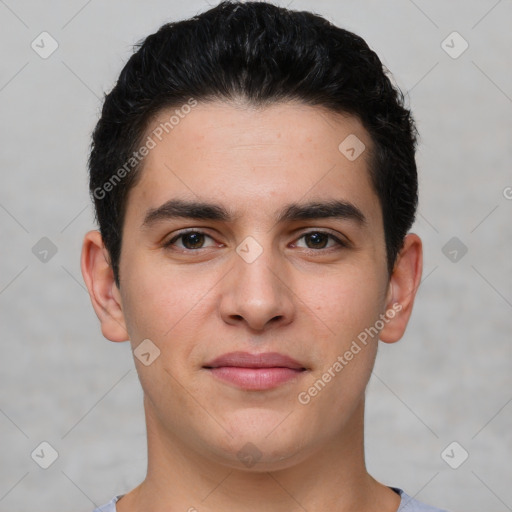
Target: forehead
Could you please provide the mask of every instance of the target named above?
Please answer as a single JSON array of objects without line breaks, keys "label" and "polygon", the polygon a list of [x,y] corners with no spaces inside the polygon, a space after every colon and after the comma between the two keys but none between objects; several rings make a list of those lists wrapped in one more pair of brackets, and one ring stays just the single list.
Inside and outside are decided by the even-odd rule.
[{"label": "forehead", "polygon": [[282,204],[313,199],[345,199],[366,209],[366,216],[377,222],[380,211],[371,206],[378,203],[369,176],[368,165],[372,143],[370,137],[359,120],[352,116],[328,112],[323,109],[296,103],[283,103],[259,108],[215,102],[198,104],[192,108],[181,110],[179,106],[160,111],[149,123],[144,141],[151,139],[152,148],[144,159],[140,178],[131,193],[127,210],[133,209],[133,203],[142,208],[154,208],[174,197],[193,199],[215,200],[233,211],[250,213],[253,217],[269,215],[278,210]]}]

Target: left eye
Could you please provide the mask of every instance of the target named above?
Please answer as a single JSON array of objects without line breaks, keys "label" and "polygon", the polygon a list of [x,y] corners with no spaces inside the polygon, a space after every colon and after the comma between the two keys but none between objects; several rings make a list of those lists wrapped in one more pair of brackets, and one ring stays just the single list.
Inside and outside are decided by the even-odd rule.
[{"label": "left eye", "polygon": [[[337,238],[329,233],[316,231],[303,234],[298,240],[304,239],[307,249],[323,249],[338,245],[339,246],[344,246],[346,245]],[[329,240],[335,241],[333,242],[335,243],[328,246]]]}]

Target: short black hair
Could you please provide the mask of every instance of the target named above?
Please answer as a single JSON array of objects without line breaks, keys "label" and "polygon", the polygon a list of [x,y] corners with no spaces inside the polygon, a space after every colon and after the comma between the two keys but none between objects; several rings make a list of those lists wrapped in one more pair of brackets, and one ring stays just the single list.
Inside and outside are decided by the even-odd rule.
[{"label": "short black hair", "polygon": [[411,113],[404,105],[404,97],[399,88],[392,85],[387,71],[376,54],[361,37],[334,25],[319,15],[304,11],[294,11],[264,2],[223,1],[216,6],[190,19],[168,23],[136,45],[134,52],[124,67],[115,86],[104,100],[101,116],[94,130],[89,158],[90,186],[100,231],[109,255],[116,283],[120,284],[119,267],[122,239],[122,228],[128,193],[135,184],[143,166],[138,152],[151,119],[162,110],[199,101],[243,101],[250,106],[261,107],[280,102],[294,101],[357,117],[370,135],[373,147],[369,164],[370,177],[382,209],[388,266],[390,275],[408,230],[413,225],[418,199],[418,188],[415,155],[417,132]]}]

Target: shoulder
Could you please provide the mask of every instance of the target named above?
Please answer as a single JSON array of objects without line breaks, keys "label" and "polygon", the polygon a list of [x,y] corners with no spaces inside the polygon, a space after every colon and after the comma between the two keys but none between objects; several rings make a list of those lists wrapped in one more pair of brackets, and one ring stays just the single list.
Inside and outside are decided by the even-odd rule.
[{"label": "shoulder", "polygon": [[116,505],[117,501],[124,495],[119,495],[117,496],[116,496],[110,501],[104,505],[101,506],[95,509],[93,512],[116,512]]},{"label": "shoulder", "polygon": [[396,488],[392,488],[401,496],[401,501],[400,506],[397,512],[448,512],[448,511],[427,505],[420,502],[406,494],[403,490]]}]

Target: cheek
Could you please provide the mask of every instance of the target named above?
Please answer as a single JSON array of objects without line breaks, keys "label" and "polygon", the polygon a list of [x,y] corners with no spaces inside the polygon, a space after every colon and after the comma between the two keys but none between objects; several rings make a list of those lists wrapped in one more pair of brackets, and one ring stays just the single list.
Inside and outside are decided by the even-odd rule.
[{"label": "cheek", "polygon": [[149,339],[160,351],[158,357],[147,367],[135,358],[135,363],[141,384],[149,400],[155,405],[157,410],[165,410],[170,407],[174,410],[191,406],[187,402],[188,393],[183,393],[184,381],[189,393],[196,394],[200,392],[189,378],[189,367],[194,367],[195,363],[191,354],[196,346],[204,341],[202,330],[205,316],[210,315],[211,299],[207,292],[213,285],[202,279],[194,279],[184,269],[176,268],[172,269],[170,265],[160,265],[155,261],[139,261],[134,257],[126,259],[125,263],[132,271],[122,284],[123,308],[133,351],[145,339]]},{"label": "cheek", "polygon": [[194,321],[206,298],[205,293],[208,283],[201,279],[195,279],[187,273],[185,269],[168,265],[162,264],[163,258],[139,258],[133,257],[125,259],[125,267],[131,271],[124,274],[125,278],[121,284],[123,301],[123,308],[130,337],[135,343],[136,338],[149,338],[158,344],[165,344],[182,326]]},{"label": "cheek", "polygon": [[377,350],[378,335],[370,336],[366,330],[374,325],[380,314],[380,302],[377,298],[379,290],[374,280],[366,280],[356,274],[343,278],[322,280],[322,288],[309,293],[309,302],[315,304],[314,311],[318,328],[326,335],[314,336],[314,345],[309,347],[313,357],[313,365],[311,373],[304,382],[297,397],[298,401],[310,417],[331,419],[322,425],[313,425],[320,430],[324,429],[334,432],[350,417],[362,400],[374,363]]},{"label": "cheek", "polygon": [[[382,276],[352,267],[321,278],[312,277],[309,285],[302,288],[300,294],[310,311],[303,327],[313,337],[315,343],[307,348],[313,360],[313,370],[304,385],[301,403],[314,402],[314,407],[333,409],[347,412],[358,403],[358,398],[363,395],[374,364],[377,349],[378,335],[374,328],[381,312],[382,304],[382,291],[385,287]],[[316,325],[316,334],[311,332],[312,324]]]},{"label": "cheek", "polygon": [[384,304],[384,293],[385,285],[382,281],[382,276],[351,267],[331,273],[320,278],[316,276],[309,279],[297,294],[311,310],[329,336],[336,339],[342,344],[357,335],[363,330],[373,324],[378,317]]}]

